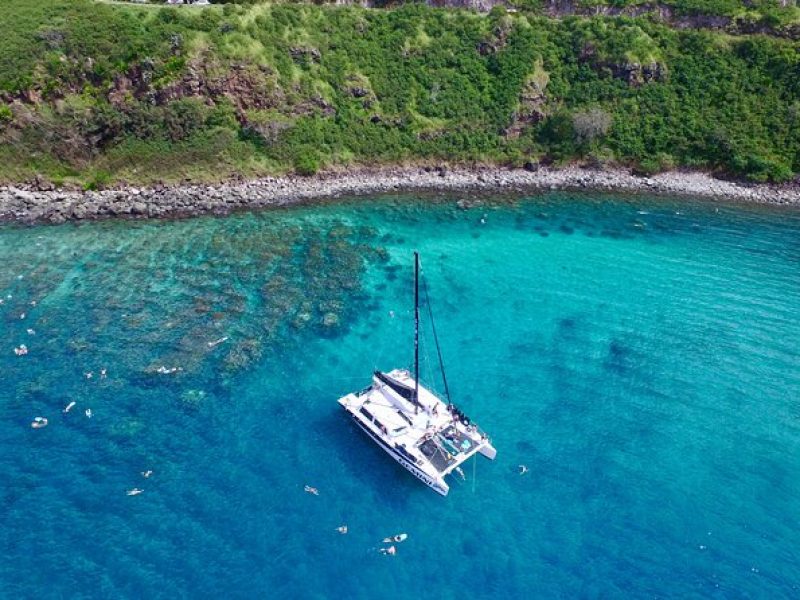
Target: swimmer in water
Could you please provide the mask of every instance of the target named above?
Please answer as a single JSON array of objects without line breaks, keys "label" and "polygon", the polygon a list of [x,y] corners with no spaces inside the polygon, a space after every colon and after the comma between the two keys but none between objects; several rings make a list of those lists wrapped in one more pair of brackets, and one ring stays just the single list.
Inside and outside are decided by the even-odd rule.
[{"label": "swimmer in water", "polygon": [[148,471],[141,472],[141,474],[144,478],[148,478],[152,475],[153,471],[151,470],[146,470]]},{"label": "swimmer in water", "polygon": [[381,548],[380,547],[379,552],[385,555],[392,555],[392,556],[396,554],[396,550],[395,546],[392,545],[387,548]]},{"label": "swimmer in water", "polygon": [[348,533],[348,529],[347,525],[343,525],[336,528],[336,530],[341,534],[346,534]]},{"label": "swimmer in water", "polygon": [[91,379],[93,377],[93,373],[91,372],[86,372],[85,375],[86,379]]},{"label": "swimmer in water", "polygon": [[64,414],[69,413],[72,408],[76,405],[76,401],[72,401],[68,403],[68,404],[63,410],[63,412]]},{"label": "swimmer in water", "polygon": [[392,543],[390,542],[400,543],[406,540],[408,536],[406,533],[402,533],[389,537],[383,539],[383,543]]},{"label": "swimmer in water", "polygon": [[42,428],[47,426],[48,422],[47,418],[41,417],[35,417],[32,423],[31,422],[31,427],[35,429]]},{"label": "swimmer in water", "polygon": [[304,491],[313,495],[317,496],[319,495],[319,491],[314,487],[307,485],[304,486]]},{"label": "swimmer in water", "polygon": [[102,368],[100,372],[100,376],[102,379],[106,378],[107,374],[107,370],[106,368]]},{"label": "swimmer in water", "polygon": [[526,465],[523,464],[518,466],[520,476],[521,475],[523,475],[527,473],[529,469],[528,468]]},{"label": "swimmer in water", "polygon": [[211,342],[207,342],[207,344],[209,348],[213,348],[218,345],[228,340],[228,339],[227,335],[223,337],[218,339]]},{"label": "swimmer in water", "polygon": [[135,496],[140,494],[143,493],[143,490],[138,488],[134,488],[132,489],[127,491],[126,494],[128,496]]},{"label": "swimmer in water", "polygon": [[86,409],[85,412],[85,416],[88,418],[92,418],[93,414],[91,409]]}]

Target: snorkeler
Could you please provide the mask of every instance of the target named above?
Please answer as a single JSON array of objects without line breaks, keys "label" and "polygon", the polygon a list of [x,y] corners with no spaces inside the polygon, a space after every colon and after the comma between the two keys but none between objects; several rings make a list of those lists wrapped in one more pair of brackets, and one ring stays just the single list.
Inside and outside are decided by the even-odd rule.
[{"label": "snorkeler", "polygon": [[35,417],[31,425],[32,428],[37,429],[42,428],[47,426],[48,422],[47,418],[43,417],[37,417],[39,416]]},{"label": "snorkeler", "polygon": [[207,343],[208,348],[213,348],[229,339],[227,335],[223,337],[218,339]]},{"label": "snorkeler", "polygon": [[307,485],[304,486],[304,491],[311,494],[318,496],[319,495],[319,491],[314,487]]}]

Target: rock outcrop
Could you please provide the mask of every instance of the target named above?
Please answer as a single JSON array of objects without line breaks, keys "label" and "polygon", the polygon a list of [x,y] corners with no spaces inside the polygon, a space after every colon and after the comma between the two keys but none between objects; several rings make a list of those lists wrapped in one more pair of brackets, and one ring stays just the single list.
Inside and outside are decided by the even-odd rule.
[{"label": "rock outcrop", "polygon": [[546,88],[549,82],[549,75],[543,68],[541,61],[539,61],[523,86],[517,108],[514,113],[510,124],[505,133],[506,137],[510,139],[517,138],[525,128],[543,120],[548,115],[547,106]]}]

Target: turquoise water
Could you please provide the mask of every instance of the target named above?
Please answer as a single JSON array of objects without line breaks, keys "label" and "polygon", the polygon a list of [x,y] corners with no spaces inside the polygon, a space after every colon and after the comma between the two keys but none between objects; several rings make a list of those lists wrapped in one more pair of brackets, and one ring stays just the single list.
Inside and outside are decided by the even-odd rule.
[{"label": "turquoise water", "polygon": [[[11,598],[147,597],[312,598],[666,597],[795,598],[800,589],[800,211],[648,198],[555,195],[513,201],[498,199],[459,211],[453,198],[392,198],[170,222],[111,222],[32,228],[0,227],[0,506],[0,596]],[[420,250],[455,402],[492,435],[499,458],[466,464],[467,482],[451,481],[451,495],[440,498],[394,464],[341,414],[335,399],[368,384],[371,370],[408,366],[412,358],[412,249]],[[441,391],[430,330],[423,337],[423,379]],[[378,554],[381,537],[404,531],[410,535],[393,558]],[[44,430],[29,427],[35,415],[50,419]],[[12,350],[24,342],[30,353],[17,357]],[[318,487],[319,497],[303,493],[306,484]]]}]

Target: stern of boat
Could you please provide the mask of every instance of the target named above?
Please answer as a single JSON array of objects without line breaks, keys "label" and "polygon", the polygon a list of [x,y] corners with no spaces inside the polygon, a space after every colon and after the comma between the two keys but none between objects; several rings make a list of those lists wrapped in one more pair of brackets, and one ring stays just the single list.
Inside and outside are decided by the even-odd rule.
[{"label": "stern of boat", "polygon": [[497,452],[493,445],[487,440],[483,446],[479,450],[482,455],[491,460],[495,459]]},{"label": "stern of boat", "polygon": [[435,481],[433,485],[430,485],[431,488],[438,493],[443,496],[447,496],[449,492],[449,485],[445,482],[443,478],[439,478],[439,479]]}]

